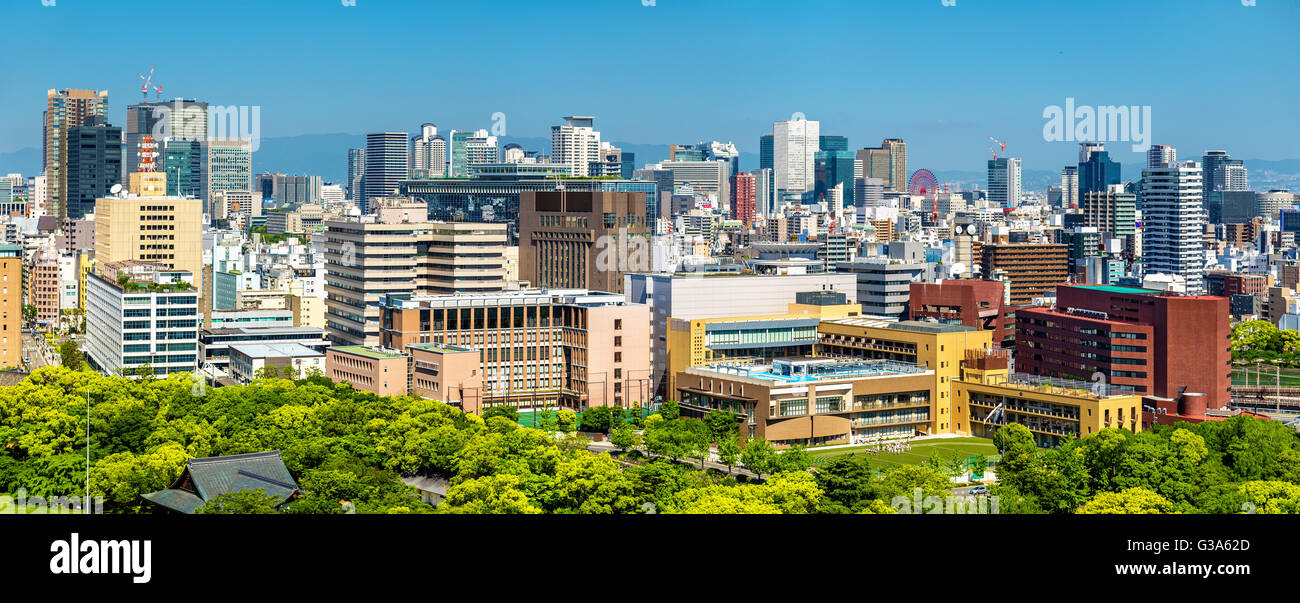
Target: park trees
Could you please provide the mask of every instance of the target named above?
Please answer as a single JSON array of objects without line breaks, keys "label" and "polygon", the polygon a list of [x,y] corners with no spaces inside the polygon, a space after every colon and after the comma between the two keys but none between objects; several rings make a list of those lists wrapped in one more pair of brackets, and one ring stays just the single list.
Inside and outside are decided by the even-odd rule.
[{"label": "park trees", "polygon": [[1119,492],[1104,492],[1100,493],[1083,505],[1078,512],[1082,514],[1158,514],[1169,513],[1173,511],[1173,504],[1168,500],[1153,491],[1143,488],[1130,488]]}]

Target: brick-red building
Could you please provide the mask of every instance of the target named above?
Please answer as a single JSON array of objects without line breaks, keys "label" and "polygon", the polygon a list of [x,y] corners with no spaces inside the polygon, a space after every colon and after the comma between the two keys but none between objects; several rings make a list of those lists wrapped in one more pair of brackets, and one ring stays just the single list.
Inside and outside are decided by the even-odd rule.
[{"label": "brick-red building", "polygon": [[910,287],[909,320],[920,320],[930,318],[949,323],[956,323],[994,332],[993,343],[1008,348],[1014,346],[1015,324],[1015,308],[1005,303],[1005,282],[966,279],[961,280],[947,280],[936,283],[912,283]]},{"label": "brick-red building", "polygon": [[731,210],[733,219],[742,221],[747,228],[753,221],[757,211],[757,198],[756,194],[757,180],[755,175],[747,172],[741,172],[732,177],[731,188]]},{"label": "brick-red building", "polygon": [[1230,403],[1230,318],[1228,298],[1213,296],[1181,296],[1153,290],[1103,285],[1058,285],[1056,308],[1018,308],[1016,318],[1016,371],[1089,381],[1095,371],[1105,374],[1108,383],[1132,386],[1138,395],[1177,399],[1186,394],[1204,394],[1205,408],[1219,408]]}]

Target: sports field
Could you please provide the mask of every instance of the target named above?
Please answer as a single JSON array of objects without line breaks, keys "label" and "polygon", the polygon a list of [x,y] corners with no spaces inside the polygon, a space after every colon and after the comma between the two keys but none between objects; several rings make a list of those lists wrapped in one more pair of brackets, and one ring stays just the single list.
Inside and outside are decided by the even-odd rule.
[{"label": "sports field", "polygon": [[945,459],[955,451],[967,456],[988,455],[997,455],[997,449],[988,438],[966,437],[964,438],[942,438],[914,441],[910,451],[899,453],[880,452],[875,454],[866,452],[868,447],[863,446],[823,449],[809,449],[808,451],[816,466],[832,458],[853,454],[863,454],[868,456],[871,466],[878,469],[903,465],[914,465],[926,460],[935,452]]},{"label": "sports field", "polygon": [[1232,365],[1232,385],[1243,385],[1269,387],[1276,387],[1279,383],[1283,387],[1293,387],[1300,386],[1300,369],[1284,368],[1279,369],[1268,363],[1263,363],[1258,367],[1252,364],[1246,366]]}]

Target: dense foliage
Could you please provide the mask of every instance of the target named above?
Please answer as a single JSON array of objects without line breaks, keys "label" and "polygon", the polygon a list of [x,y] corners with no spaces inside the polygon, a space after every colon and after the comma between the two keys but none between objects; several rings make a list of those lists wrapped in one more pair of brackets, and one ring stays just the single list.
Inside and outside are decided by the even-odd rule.
[{"label": "dense foliage", "polygon": [[1231,333],[1231,350],[1234,360],[1245,362],[1265,361],[1293,367],[1300,366],[1300,332],[1279,329],[1269,321],[1261,320],[1241,322],[1234,326]]},{"label": "dense foliage", "polygon": [[[961,468],[944,459],[877,472],[864,455],[834,458],[811,472],[809,454],[797,448],[778,453],[764,440],[739,441],[735,416],[721,413],[698,419],[652,414],[638,431],[624,417],[596,412],[586,426],[607,428],[618,455],[592,453],[572,411],[554,412],[543,430],[520,427],[513,409],[491,410],[481,418],[436,401],[405,396],[381,397],[315,376],[295,381],[266,374],[250,385],[207,389],[186,375],[132,380],[50,366],[40,369],[20,384],[0,389],[0,492],[22,490],[41,496],[79,495],[84,487],[87,395],[90,399],[91,491],[104,499],[107,512],[147,512],[141,494],[169,487],[190,459],[278,449],[304,494],[278,510],[259,492],[237,492],[208,502],[203,513],[887,513],[894,497],[946,496]],[[994,487],[1004,513],[1212,512],[1296,512],[1300,507],[1300,437],[1279,423],[1245,417],[1134,434],[1112,429],[1049,451],[1035,447],[1027,430],[1014,424],[999,431],[1001,485]],[[446,499],[435,510],[399,479],[411,474],[443,476],[451,483]],[[737,479],[739,467],[765,480]]]}]

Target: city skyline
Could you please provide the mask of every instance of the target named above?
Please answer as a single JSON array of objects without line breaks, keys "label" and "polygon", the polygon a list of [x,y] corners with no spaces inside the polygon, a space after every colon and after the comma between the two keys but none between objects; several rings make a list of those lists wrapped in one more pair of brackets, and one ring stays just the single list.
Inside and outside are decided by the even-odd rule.
[{"label": "city skyline", "polygon": [[[489,14],[480,8],[395,2],[374,6],[227,3],[221,11],[239,15],[256,8],[268,24],[291,16],[304,33],[259,37],[232,32],[229,20],[201,18],[203,6],[167,6],[174,18],[191,20],[195,27],[183,33],[159,32],[157,48],[187,39],[186,52],[164,56],[140,45],[109,45],[87,56],[85,42],[47,34],[111,18],[112,8],[66,0],[54,6],[16,6],[16,17],[32,26],[15,29],[13,43],[37,51],[6,68],[0,110],[12,117],[0,125],[0,160],[40,146],[40,93],[53,87],[109,90],[108,122],[122,126],[128,105],[140,102],[137,73],[157,64],[154,83],[163,85],[162,99],[195,98],[215,104],[260,107],[263,138],[343,133],[354,136],[396,130],[414,134],[427,121],[444,131],[492,128],[495,113],[504,113],[507,138],[542,138],[566,115],[594,115],[605,140],[661,145],[713,139],[733,142],[747,156],[758,152],[758,137],[797,112],[821,123],[822,133],[847,136],[853,149],[874,145],[884,137],[908,140],[910,166],[977,172],[988,158],[988,135],[1009,142],[1003,155],[1022,158],[1026,170],[1048,170],[1071,164],[1076,142],[1044,140],[1045,109],[1062,105],[1150,107],[1149,142],[1173,146],[1192,159],[1211,149],[1227,149],[1235,158],[1280,160],[1299,158],[1300,125],[1279,119],[1300,86],[1279,61],[1300,51],[1300,42],[1285,31],[1300,15],[1296,4],[1175,3],[1134,4],[1097,1],[1097,9],[1075,14],[1066,7],[1013,2],[832,3],[802,12],[782,3],[759,2],[743,14],[722,3],[588,3],[560,14],[533,3],[512,3]],[[483,27],[448,27],[435,32],[445,44],[420,55],[409,52],[409,37],[368,38],[365,45],[340,51],[330,28],[376,33],[383,24],[415,21],[425,12],[446,23],[484,23]],[[597,28],[628,51],[606,53],[571,44],[568,37],[533,36],[563,26]],[[1195,74],[1229,69],[1243,86],[1266,84],[1273,94],[1253,94],[1243,110],[1210,111],[1241,104],[1240,88],[1207,85]],[[868,20],[926,32],[894,43],[873,44],[890,29],[865,30],[853,24]],[[577,85],[556,85],[560,65],[609,75]],[[459,55],[455,48],[485,34],[518,41]],[[1142,163],[1144,154],[1112,141],[1107,150],[1123,165]],[[1180,26],[1137,32],[1110,25],[1154,19]],[[426,60],[458,55],[456,67],[421,67]],[[1233,40],[1215,53],[1198,52],[1216,39]],[[719,42],[731,52],[713,50],[689,40]],[[255,69],[263,56],[283,57],[275,64]],[[806,73],[797,86],[780,73]],[[767,36],[784,36],[792,45],[769,44]],[[813,37],[788,36],[802,27]],[[760,19],[775,10],[783,20]]]}]

